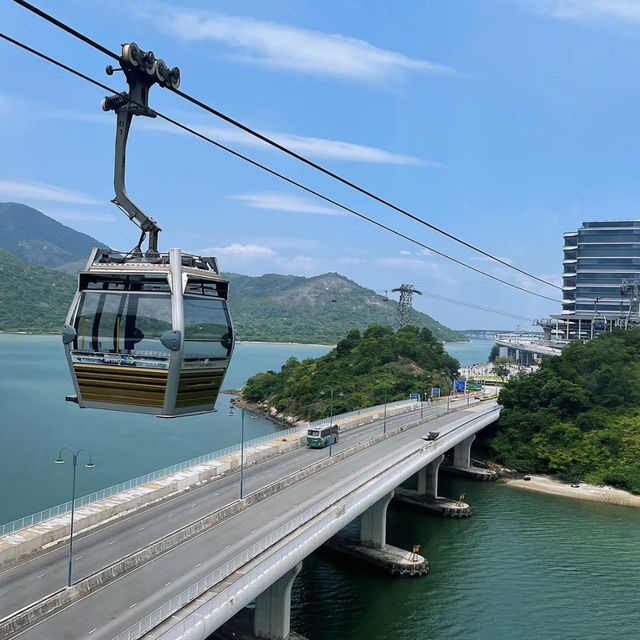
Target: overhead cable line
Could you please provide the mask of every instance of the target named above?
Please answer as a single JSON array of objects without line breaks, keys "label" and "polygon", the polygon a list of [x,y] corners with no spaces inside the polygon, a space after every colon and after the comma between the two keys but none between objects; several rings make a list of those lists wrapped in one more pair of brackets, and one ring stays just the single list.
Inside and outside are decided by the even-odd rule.
[{"label": "overhead cable line", "polygon": [[508,312],[463,301],[431,293],[427,291],[422,291],[423,295],[439,300],[464,306],[473,309],[485,311],[512,318],[534,322],[536,319],[515,314]]},{"label": "overhead cable line", "polygon": [[[528,294],[555,302],[561,301],[522,287],[484,271],[446,254],[419,241],[321,193],[239,152],[180,122],[169,116],[154,110],[157,117],[203,140],[260,169],[302,190],[387,231],[439,256],[491,279]],[[32,47],[18,40],[0,32],[0,37],[6,41],[106,91],[113,93],[120,93],[111,87]],[[138,106],[143,106],[134,100],[123,95],[123,98]]]},{"label": "overhead cable line", "polygon": [[[347,186],[383,205],[478,253],[502,265],[530,278],[553,288],[561,290],[561,287],[514,265],[454,235],[382,197],[347,179],[248,126],[194,97],[176,88],[167,87],[182,98],[235,127]],[[120,56],[72,27],[64,23],[25,0],[12,0],[16,3],[103,53],[119,61]]]}]

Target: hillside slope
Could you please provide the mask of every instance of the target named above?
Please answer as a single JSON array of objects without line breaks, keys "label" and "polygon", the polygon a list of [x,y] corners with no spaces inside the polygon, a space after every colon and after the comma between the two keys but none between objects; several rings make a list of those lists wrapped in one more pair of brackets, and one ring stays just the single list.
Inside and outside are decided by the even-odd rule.
[{"label": "hillside slope", "polygon": [[[398,307],[397,302],[389,300],[337,273],[329,273],[313,277],[291,276],[272,274],[256,277],[227,273],[226,277],[230,280],[229,304],[237,332],[245,340],[297,341],[328,344],[334,344],[352,328],[364,329],[371,324],[393,325]],[[437,339],[448,341],[467,341],[465,336],[439,323],[428,315],[415,311],[413,324],[421,328],[428,328]]]},{"label": "hillside slope", "polygon": [[64,225],[35,209],[23,204],[9,202],[5,203],[0,202],[0,249],[4,249],[29,264],[51,268],[73,273],[84,265],[93,247],[106,247],[98,240]]},{"label": "hillside slope", "polygon": [[605,484],[640,493],[640,328],[604,334],[588,343],[574,342],[564,348],[561,355],[544,361],[539,372],[511,379],[500,393],[499,400],[504,408],[496,425],[485,430],[480,437],[488,442],[491,456],[499,462],[524,472],[555,473],[572,482],[583,480],[596,484]]},{"label": "hillside slope", "polygon": [[40,333],[61,331],[67,311],[76,289],[76,278],[58,271],[30,265],[20,260],[7,251],[0,249],[0,331],[23,331]]},{"label": "hillside slope", "polygon": [[426,388],[433,385],[446,389],[451,387],[449,380],[457,374],[459,363],[445,352],[441,342],[435,339],[429,330],[407,327],[395,333],[390,327],[372,325],[362,333],[356,329],[351,330],[329,354],[319,358],[300,361],[292,357],[283,365],[279,373],[271,371],[257,374],[247,381],[242,394],[245,401],[262,403],[267,407],[273,407],[282,415],[313,420],[330,415],[331,407],[330,389],[334,390],[333,415],[385,402],[385,395],[388,402],[408,398],[411,393],[423,393]]}]

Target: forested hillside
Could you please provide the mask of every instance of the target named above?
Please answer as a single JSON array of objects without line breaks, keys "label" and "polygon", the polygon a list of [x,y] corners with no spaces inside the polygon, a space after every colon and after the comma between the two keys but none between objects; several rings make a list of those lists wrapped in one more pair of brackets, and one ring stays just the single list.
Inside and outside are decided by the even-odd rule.
[{"label": "forested hillside", "polygon": [[257,374],[248,380],[243,391],[243,398],[251,402],[258,402],[277,409],[279,413],[313,420],[330,414],[331,390],[334,389],[333,412],[337,414],[384,402],[385,394],[388,402],[408,398],[410,393],[421,393],[427,387],[434,385],[446,389],[451,387],[450,379],[457,374],[459,363],[445,352],[440,341],[436,340],[427,328],[406,327],[396,333],[388,326],[372,325],[362,333],[356,329],[350,331],[328,355],[315,359],[306,359],[301,362],[291,357],[278,373],[271,371]]},{"label": "forested hillside", "polygon": [[76,289],[76,278],[57,271],[30,265],[18,259],[7,251],[0,249],[0,331],[23,331],[40,333],[61,331],[67,311]]},{"label": "forested hillside", "polygon": [[488,441],[495,460],[523,472],[556,473],[571,481],[580,479],[597,484],[607,484],[640,493],[640,329],[605,334],[587,343],[572,343],[564,349],[561,356],[545,360],[539,372],[511,379],[500,393],[500,402],[505,406],[501,417]]},{"label": "forested hillside", "polygon": [[[329,273],[309,278],[300,276],[269,274],[259,277],[252,277],[229,273],[230,287],[229,303],[238,335],[247,340],[295,341],[313,343],[334,344],[352,328],[364,329],[371,324],[394,324],[399,305],[337,273]],[[466,336],[439,323],[428,315],[415,311],[413,321],[414,326],[428,328],[437,339],[448,341],[467,341]]]}]

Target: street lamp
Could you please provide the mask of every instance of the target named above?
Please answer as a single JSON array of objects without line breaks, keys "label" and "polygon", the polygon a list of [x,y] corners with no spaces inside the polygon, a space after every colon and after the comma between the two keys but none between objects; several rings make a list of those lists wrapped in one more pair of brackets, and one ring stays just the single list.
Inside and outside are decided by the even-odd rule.
[{"label": "street lamp", "polygon": [[243,499],[243,481],[244,459],[244,437],[245,415],[245,411],[243,407],[241,407],[241,455],[240,478],[240,499]]},{"label": "street lamp", "polygon": [[92,459],[92,454],[87,450],[82,448],[75,451],[70,446],[65,446],[60,449],[58,458],[54,460],[54,464],[63,464],[66,462],[62,457],[62,452],[66,450],[70,451],[72,455],[72,463],[73,467],[72,484],[71,517],[70,531],[69,554],[67,587],[72,587],[72,572],[73,550],[73,538],[74,522],[75,502],[76,480],[76,473],[78,456],[82,452],[88,453],[89,458],[89,462],[85,464],[86,469],[91,469],[96,466]]}]

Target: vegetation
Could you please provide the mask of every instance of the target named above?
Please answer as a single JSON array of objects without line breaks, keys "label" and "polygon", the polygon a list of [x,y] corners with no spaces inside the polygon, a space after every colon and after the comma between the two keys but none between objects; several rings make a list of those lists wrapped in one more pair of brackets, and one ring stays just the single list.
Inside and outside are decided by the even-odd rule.
[{"label": "vegetation", "polygon": [[57,332],[61,331],[67,311],[76,289],[76,279],[60,272],[26,264],[8,252],[0,249],[0,331],[25,331],[35,333]]},{"label": "vegetation", "polygon": [[492,370],[495,375],[499,377],[503,382],[509,374],[509,368],[510,360],[505,357],[496,357],[493,361],[493,365]]},{"label": "vegetation", "polygon": [[493,362],[500,356],[500,349],[499,345],[495,344],[492,347],[492,348],[488,357],[488,362],[492,363]]},{"label": "vegetation", "polygon": [[372,325],[363,332],[353,328],[330,353],[320,358],[300,361],[291,357],[278,373],[271,371],[257,374],[248,380],[243,391],[244,400],[260,402],[276,408],[280,413],[312,420],[329,415],[331,408],[331,390],[333,387],[333,414],[337,414],[384,402],[385,394],[388,402],[408,398],[410,393],[422,393],[425,388],[435,385],[450,390],[450,379],[457,374],[459,363],[445,352],[442,345],[428,329],[410,326],[395,333],[389,326]]},{"label": "vegetation", "polygon": [[[337,273],[329,273],[309,278],[298,276],[272,274],[256,277],[228,273],[224,275],[230,280],[229,306],[238,336],[244,340],[275,341],[283,342],[290,341],[325,344],[334,344],[352,328],[363,330],[371,324],[391,325],[396,318],[398,303],[389,300]],[[447,341],[468,341],[467,337],[442,325],[427,315],[416,311],[413,318],[415,326],[429,329],[436,339]]]},{"label": "vegetation", "polygon": [[640,329],[605,334],[587,343],[572,343],[564,349],[561,356],[545,360],[538,372],[511,379],[501,391],[499,398],[504,407],[500,420],[489,436],[488,444],[495,459],[509,467],[525,472],[556,473],[571,481],[581,479],[591,483],[611,485],[640,494]]}]

